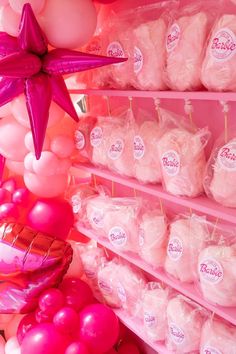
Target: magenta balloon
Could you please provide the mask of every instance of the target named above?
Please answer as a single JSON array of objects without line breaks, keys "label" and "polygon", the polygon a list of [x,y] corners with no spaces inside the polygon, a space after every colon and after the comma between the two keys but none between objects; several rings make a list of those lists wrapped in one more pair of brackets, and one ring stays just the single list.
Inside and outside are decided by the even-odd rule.
[{"label": "magenta balloon", "polygon": [[95,352],[105,352],[109,350],[114,346],[118,338],[119,332],[119,321],[117,317],[113,311],[108,307],[104,305],[100,304],[95,304],[85,307],[80,313],[80,321],[79,340],[87,344],[89,349]]},{"label": "magenta balloon", "polygon": [[23,78],[27,78],[39,73],[39,72],[41,68],[41,60],[36,55],[21,51],[23,52],[17,52],[5,57],[1,59],[0,66],[0,72],[2,76],[7,76],[5,77],[16,79]]},{"label": "magenta balloon", "polygon": [[80,342],[74,342],[70,344],[67,348],[65,352],[65,354],[90,354],[90,353],[87,347],[84,343]]},{"label": "magenta balloon", "polygon": [[58,289],[54,288],[52,288],[44,291],[41,295],[39,299],[39,308],[46,313],[53,315],[64,305],[65,299],[62,292]]},{"label": "magenta balloon", "polygon": [[103,4],[109,4],[114,2],[118,0],[94,0],[92,1],[97,2]]},{"label": "magenta balloon", "polygon": [[75,333],[78,329],[79,323],[79,317],[75,310],[73,308],[69,307],[63,307],[54,315],[53,322],[57,329],[64,333],[71,334]]},{"label": "magenta balloon", "polygon": [[2,188],[7,190],[8,191],[12,194],[16,190],[17,186],[16,180],[12,177],[13,178],[10,178],[3,182],[1,186]]},{"label": "magenta balloon", "polygon": [[35,313],[33,312],[31,312],[23,317],[20,322],[17,331],[17,337],[19,344],[21,344],[27,332],[31,330],[32,328],[38,324],[35,317]]},{"label": "magenta balloon", "polygon": [[0,205],[0,219],[1,221],[5,219],[12,220],[16,220],[19,216],[19,211],[17,207],[14,203],[4,203]]},{"label": "magenta balloon", "polygon": [[18,204],[19,204],[24,207],[27,207],[29,200],[30,195],[29,191],[25,188],[19,188],[13,193],[12,198],[13,203]]},{"label": "magenta balloon", "polygon": [[46,312],[46,313],[38,308],[37,310],[36,308],[35,315],[36,321],[38,324],[47,323],[51,323],[52,321],[53,316]]},{"label": "magenta balloon", "polygon": [[63,199],[55,198],[56,199],[40,200],[40,199],[36,201],[28,215],[28,225],[37,230],[61,239],[66,239],[72,226],[74,222],[74,217],[73,212],[71,206],[68,202]]},{"label": "magenta balloon", "polygon": [[65,278],[60,286],[60,288],[63,293],[65,297],[67,306],[73,307],[76,311],[80,310],[85,306],[93,302],[94,299],[92,291],[88,285],[83,281],[81,279],[71,278]]},{"label": "magenta balloon", "polygon": [[49,323],[43,323],[45,324],[40,324],[35,327],[28,332],[26,334],[22,342],[21,347],[21,354],[64,354],[67,347],[71,339],[63,335],[58,331],[56,329],[54,325]]},{"label": "magenta balloon", "polygon": [[11,193],[7,190],[3,188],[0,188],[0,204],[4,203],[8,203],[11,202],[12,198],[12,197]]}]

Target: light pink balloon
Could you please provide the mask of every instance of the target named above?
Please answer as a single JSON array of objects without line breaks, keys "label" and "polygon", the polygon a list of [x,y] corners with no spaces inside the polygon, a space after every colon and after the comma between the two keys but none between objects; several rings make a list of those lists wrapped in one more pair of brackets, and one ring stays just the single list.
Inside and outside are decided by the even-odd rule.
[{"label": "light pink balloon", "polygon": [[5,343],[6,343],[3,337],[0,335],[0,354],[5,354]]},{"label": "light pink balloon", "polygon": [[63,174],[52,176],[42,176],[26,171],[24,174],[24,181],[26,186],[31,192],[40,197],[49,198],[55,197],[63,194],[68,184],[68,176]]},{"label": "light pink balloon", "polygon": [[59,161],[56,155],[50,151],[43,151],[39,160],[36,160],[36,158],[34,158],[33,163],[33,169],[36,174],[43,176],[51,176],[56,174],[57,169],[59,165]]},{"label": "light pink balloon", "polygon": [[59,0],[48,0],[42,14],[42,19],[41,24],[49,41],[50,44],[55,47],[72,49],[80,47],[87,43],[92,36],[96,28],[97,16],[95,6],[91,0]]},{"label": "light pink balloon", "polygon": [[11,115],[11,103],[8,103],[0,107],[0,117],[5,117]]},{"label": "light pink balloon", "polygon": [[9,0],[9,3],[12,8],[15,12],[20,13],[22,12],[23,5],[26,3],[30,3],[35,14],[37,14],[41,12],[45,4],[45,0]]},{"label": "light pink balloon", "polygon": [[7,159],[6,161],[6,165],[7,167],[10,171],[16,173],[14,174],[22,175],[24,174],[24,170],[25,170],[24,166],[24,162],[19,161],[15,161]]},{"label": "light pink balloon", "polygon": [[[26,127],[30,128],[30,123],[28,113],[26,106],[25,96],[24,95],[20,95],[13,100],[11,106],[11,111],[16,120],[22,125]],[[55,103],[52,100],[49,111],[49,116],[48,127],[50,127],[54,125],[58,122],[63,118],[65,114],[63,110]]]},{"label": "light pink balloon", "polygon": [[[24,140],[26,148],[30,151],[34,153],[34,148],[33,139],[31,131],[27,133],[25,137],[25,140]],[[49,150],[50,144],[50,140],[46,134],[45,137],[43,146],[43,150]]]},{"label": "light pink balloon", "polygon": [[35,155],[31,152],[27,154],[24,159],[24,165],[25,169],[31,172],[34,172],[33,166],[33,162],[35,158]]},{"label": "light pink balloon", "polygon": [[59,163],[57,170],[57,174],[67,174],[72,164],[70,159],[62,159],[64,160],[60,160]]},{"label": "light pink balloon", "polygon": [[11,160],[16,161],[23,161],[24,158],[28,151],[25,146],[24,141],[25,136],[28,131],[29,130],[22,126],[12,117],[10,116],[0,120],[0,153],[5,157]]},{"label": "light pink balloon", "polygon": [[63,135],[59,135],[52,139],[50,147],[53,152],[59,157],[62,158],[66,158],[71,156],[73,151],[74,151],[74,140],[71,138],[67,136]]},{"label": "light pink balloon", "polygon": [[6,343],[5,348],[5,354],[21,354],[20,346],[19,344],[16,336],[13,336],[15,337],[11,337]]},{"label": "light pink balloon", "polygon": [[11,320],[7,325],[5,328],[5,329],[4,333],[7,340],[11,338],[12,337],[16,336],[18,326],[21,320],[25,315],[24,315],[16,314],[18,315],[14,315],[14,316]]},{"label": "light pink balloon", "polygon": [[10,5],[6,5],[3,10],[1,18],[3,30],[12,36],[18,36],[21,16],[11,9]]}]

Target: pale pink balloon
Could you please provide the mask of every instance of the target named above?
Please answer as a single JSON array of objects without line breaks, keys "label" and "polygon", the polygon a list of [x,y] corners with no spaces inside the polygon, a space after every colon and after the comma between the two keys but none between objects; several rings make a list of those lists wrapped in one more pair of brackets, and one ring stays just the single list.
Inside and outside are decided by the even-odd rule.
[{"label": "pale pink balloon", "polygon": [[95,6],[91,0],[59,0],[48,0],[42,13],[41,24],[49,41],[52,46],[62,48],[68,48],[72,49],[80,47],[89,41],[93,34],[96,28],[97,16]]},{"label": "pale pink balloon", "polygon": [[56,172],[58,173],[56,174],[67,174],[72,164],[70,159],[64,159],[60,161],[59,160],[59,164]]},{"label": "pale pink balloon", "polygon": [[67,136],[63,135],[59,135],[52,139],[50,147],[52,152],[54,152],[58,157],[62,158],[66,158],[71,156],[73,151],[74,151],[74,140],[71,138]]},{"label": "pale pink balloon", "polygon": [[[25,140],[24,140],[26,148],[30,151],[34,153],[34,146],[33,139],[31,131],[29,132],[25,135]],[[49,150],[50,144],[50,140],[46,134],[45,137],[43,146],[43,150]]]},{"label": "pale pink balloon", "polygon": [[5,117],[11,115],[11,103],[8,103],[0,107],[0,117]]},{"label": "pale pink balloon", "polygon": [[7,159],[6,162],[6,166],[10,171],[16,173],[14,174],[22,175],[24,174],[24,170],[25,170],[24,166],[24,162],[20,161],[15,161]]},{"label": "pale pink balloon", "polygon": [[21,16],[11,9],[10,5],[6,5],[3,10],[1,18],[3,30],[12,36],[18,36]]},{"label": "pale pink balloon", "polygon": [[46,198],[50,198],[58,196],[63,194],[65,191],[68,185],[68,176],[63,174],[50,176],[42,176],[26,171],[24,175],[24,181],[26,186],[31,192],[40,197]]},{"label": "pale pink balloon", "polygon": [[[25,96],[22,94],[14,99],[12,102],[11,107],[11,111],[16,120],[22,125],[26,127],[30,128],[30,123],[28,113],[26,106]],[[52,101],[50,107],[49,112],[49,116],[48,127],[50,127],[54,125],[58,122],[63,118],[65,114],[64,112],[57,104]]]},{"label": "pale pink balloon", "polygon": [[3,337],[0,335],[0,354],[5,354],[5,343],[6,343]]},{"label": "pale pink balloon", "polygon": [[34,172],[33,166],[33,162],[35,158],[35,155],[31,152],[27,154],[24,159],[24,165],[25,169],[31,172]]},{"label": "pale pink balloon", "polygon": [[14,316],[11,320],[7,325],[5,328],[4,335],[5,333],[6,340],[10,339],[10,338],[15,336],[16,335],[18,326],[21,320],[25,315],[16,314],[18,315],[14,315]]},{"label": "pale pink balloon", "polygon": [[41,12],[42,11],[45,4],[45,0],[9,0],[9,3],[11,7],[15,12],[20,13],[22,12],[23,6],[26,3],[30,3],[35,14],[37,14]]},{"label": "pale pink balloon", "polygon": [[5,157],[11,160],[16,161],[22,161],[27,153],[28,152],[24,144],[24,140],[25,136],[28,131],[29,130],[22,126],[11,116],[3,118],[0,122],[0,153]]},{"label": "pale pink balloon", "polygon": [[43,176],[51,176],[56,174],[57,169],[59,165],[59,161],[57,157],[53,152],[49,151],[43,151],[39,160],[38,160],[35,158],[34,157],[33,164],[33,169],[36,174]]},{"label": "pale pink balloon", "polygon": [[15,337],[11,337],[6,343],[5,348],[5,354],[21,354],[20,346],[19,344],[16,336],[13,336]]}]

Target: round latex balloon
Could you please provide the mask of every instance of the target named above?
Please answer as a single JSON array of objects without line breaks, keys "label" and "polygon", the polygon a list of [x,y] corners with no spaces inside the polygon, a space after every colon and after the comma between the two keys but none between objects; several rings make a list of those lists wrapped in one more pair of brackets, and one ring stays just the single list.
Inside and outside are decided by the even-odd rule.
[{"label": "round latex balloon", "polygon": [[24,173],[25,168],[24,166],[24,162],[18,161],[14,161],[7,159],[6,162],[6,166],[11,172],[15,172],[14,173],[22,176]]},{"label": "round latex balloon", "polygon": [[21,14],[23,7],[24,4],[26,3],[30,3],[35,14],[37,14],[41,12],[45,4],[45,0],[9,0],[9,3],[13,10],[18,13]]},{"label": "round latex balloon", "polygon": [[24,141],[25,136],[28,131],[29,130],[22,126],[12,117],[10,116],[0,120],[0,153],[6,158],[10,160],[17,161],[23,161],[25,156],[28,152],[25,146]]},{"label": "round latex balloon", "polygon": [[[33,139],[31,131],[29,131],[25,136],[25,140],[24,140],[26,148],[30,151],[34,153],[35,150],[34,149]],[[50,140],[46,134],[45,137],[43,146],[43,150],[49,150],[50,146]]]},{"label": "round latex balloon", "polygon": [[19,211],[17,207],[14,203],[5,203],[0,205],[0,219],[1,221],[5,219],[9,220],[16,220],[19,216]]},{"label": "round latex balloon", "polygon": [[33,168],[34,172],[38,175],[45,176],[51,176],[55,175],[60,162],[57,157],[53,152],[49,151],[42,151],[40,159],[38,160],[35,158],[34,157],[33,164]]},{"label": "round latex balloon", "polygon": [[67,347],[70,341],[70,339],[62,334],[57,330],[53,324],[49,323],[43,323],[45,324],[40,324],[35,327],[28,332],[26,334],[22,342],[21,347],[21,354],[29,354],[33,352],[33,354],[64,354]]},{"label": "round latex balloon", "polygon": [[15,337],[11,337],[6,343],[5,348],[5,354],[22,354],[20,346],[18,342],[17,337],[13,336]]},{"label": "round latex balloon", "polygon": [[[0,189],[0,204],[4,203],[7,202],[5,203],[11,202],[12,198],[12,196],[11,191],[10,193],[7,189],[1,188]],[[1,320],[0,318],[0,322],[1,324]],[[1,319],[1,314],[0,317]]]},{"label": "round latex balloon", "polygon": [[34,172],[33,167],[33,162],[35,158],[35,157],[34,153],[31,152],[27,154],[24,159],[24,165],[25,169],[31,172]]},{"label": "round latex balloon", "polygon": [[90,352],[89,352],[87,347],[84,343],[80,342],[74,342],[70,344],[67,348],[65,354],[90,354]]},{"label": "round latex balloon", "polygon": [[72,164],[70,159],[63,159],[59,161],[59,164],[57,170],[57,174],[67,174]]},{"label": "round latex balloon", "polygon": [[8,34],[15,37],[18,35],[20,22],[21,16],[14,11],[13,10],[10,6],[11,5],[6,5],[3,9],[1,17],[2,27],[3,27],[3,31],[7,32]]},{"label": "round latex balloon", "polygon": [[17,314],[18,315],[14,315],[14,316],[11,320],[7,325],[5,328],[4,332],[6,340],[10,339],[10,338],[15,336],[17,332],[17,327],[18,329],[19,324],[23,318],[24,316],[25,315],[21,315]]},{"label": "round latex balloon", "polygon": [[11,103],[8,103],[0,107],[0,117],[5,117],[11,115]]},{"label": "round latex balloon", "polygon": [[80,312],[80,320],[79,339],[83,342],[88,345],[88,348],[95,352],[105,352],[109,350],[114,346],[117,340],[119,332],[119,322],[117,317],[113,311],[108,307],[104,305],[100,304],[94,304],[86,307]]},{"label": "round latex balloon", "polygon": [[71,206],[68,202],[63,199],[55,198],[56,199],[41,200],[37,200],[30,211],[28,215],[28,225],[36,230],[64,240],[66,239],[72,226],[74,222],[74,217],[73,212]]},{"label": "round latex balloon", "polygon": [[73,308],[69,307],[63,307],[56,313],[53,319],[54,324],[58,330],[69,335],[71,335],[77,331],[78,330],[79,322],[79,317],[77,313]]},{"label": "round latex balloon", "polygon": [[17,338],[19,343],[21,344],[26,333],[30,330],[35,326],[38,324],[35,318],[35,314],[36,313],[32,312],[23,317],[20,322],[17,331]]},{"label": "round latex balloon", "polygon": [[58,157],[63,158],[69,158],[74,150],[74,140],[67,136],[61,135],[59,135],[52,139],[50,147],[51,151],[55,153]]},{"label": "round latex balloon", "polygon": [[20,188],[16,189],[12,196],[12,202],[16,204],[18,204],[24,207],[27,207],[29,203],[30,195],[29,191],[25,188]]},{"label": "round latex balloon", "polygon": [[97,18],[95,6],[91,0],[59,0],[47,0],[46,5],[42,13],[41,24],[49,42],[53,47],[73,49],[80,47],[87,43],[92,36],[96,28],[96,24]]},{"label": "round latex balloon", "polygon": [[46,314],[54,315],[64,304],[65,299],[62,293],[59,289],[52,288],[44,291],[41,295],[39,299],[39,308]]}]

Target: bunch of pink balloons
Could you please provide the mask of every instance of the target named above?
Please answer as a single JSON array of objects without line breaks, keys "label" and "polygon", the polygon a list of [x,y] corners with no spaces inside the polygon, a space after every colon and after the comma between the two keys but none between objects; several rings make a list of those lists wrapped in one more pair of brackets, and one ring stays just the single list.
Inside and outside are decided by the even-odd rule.
[{"label": "bunch of pink balloons", "polygon": [[0,21],[1,30],[13,36],[17,36],[19,27],[21,13],[24,3],[30,3],[35,14],[46,35],[50,45],[54,47],[74,49],[81,47],[91,38],[96,28],[97,18],[96,10],[92,0],[40,0],[0,0],[0,9],[2,13]]}]

